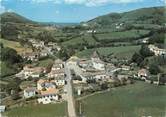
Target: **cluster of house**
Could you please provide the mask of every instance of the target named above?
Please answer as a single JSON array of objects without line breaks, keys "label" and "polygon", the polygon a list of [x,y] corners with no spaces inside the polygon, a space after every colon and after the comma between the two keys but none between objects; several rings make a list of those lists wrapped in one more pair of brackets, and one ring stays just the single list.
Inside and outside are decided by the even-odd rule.
[{"label": "cluster of house", "polygon": [[43,75],[48,72],[47,68],[43,67],[35,67],[31,65],[27,65],[25,66],[24,66],[22,71],[20,73],[16,74],[16,77],[23,78],[21,79],[26,79],[30,77],[34,78],[38,78],[42,76]]},{"label": "cluster of house", "polygon": [[58,86],[61,85],[65,85],[65,81],[64,76],[65,78],[64,64],[62,60],[58,59],[56,60],[55,61],[55,62],[51,69],[50,73],[47,74],[47,77],[50,78],[55,78],[55,81]]},{"label": "cluster of house", "polygon": [[[80,68],[81,69],[81,73],[78,69],[74,70],[80,72],[76,75],[78,75],[81,77],[82,81],[76,82],[73,83],[86,83],[88,79],[89,80],[93,80],[92,79],[98,82],[113,82],[117,80],[122,81],[125,79],[126,80],[128,80],[129,77],[133,77],[133,72],[131,75],[130,73],[132,66],[131,64],[130,66],[124,65],[118,66],[118,67],[110,63],[106,63],[101,60],[97,52],[95,51],[92,55],[90,60],[86,59],[79,59],[78,57],[74,57],[70,59],[69,64],[74,64]],[[135,77],[149,83],[160,84],[160,83],[165,84],[166,84],[166,82],[164,78],[165,76],[160,77],[156,78],[151,78],[150,75],[149,71],[146,69],[140,69],[134,77]],[[117,71],[117,75],[116,73]]]},{"label": "cluster of house", "polygon": [[86,62],[86,60],[82,60],[78,61],[78,66],[80,66],[81,67],[83,72],[80,75],[83,80],[92,79],[96,79],[97,81],[100,80],[106,80],[108,78],[109,80],[109,76],[106,74],[105,69],[105,64],[100,58],[96,50],[91,57],[91,60],[87,60]]},{"label": "cluster of house", "polygon": [[[82,70],[81,71],[78,75],[82,78],[82,82],[86,83],[88,79],[89,80],[93,80],[92,79],[97,81],[98,82],[102,82],[106,81],[107,82],[111,82],[115,79],[114,73],[117,71],[123,70],[127,71],[131,69],[129,68],[131,67],[123,65],[120,67],[116,67],[112,64],[108,64],[107,62],[107,64],[103,61],[100,59],[98,52],[97,54],[97,51],[93,51],[95,52],[93,53],[90,60],[86,59],[82,59],[76,58],[76,57],[69,61],[68,63],[73,63],[78,66],[80,67],[78,68]],[[122,79],[122,75],[118,75],[117,77],[116,75],[116,78],[121,79]],[[123,75],[124,78],[129,78],[127,77]],[[78,71],[77,69],[74,71]],[[75,83],[79,83],[81,82],[77,82]]]},{"label": "cluster of house", "polygon": [[125,23],[117,23],[115,24],[116,28],[116,29],[120,29],[124,24]]},{"label": "cluster of house", "polygon": [[30,61],[28,60],[33,61],[37,61],[39,57],[39,52],[28,52],[30,53],[25,52],[27,53],[22,53],[22,57],[27,60]]},{"label": "cluster of house", "polygon": [[96,30],[88,30],[85,32],[90,33],[96,33]]},{"label": "cluster of house", "polygon": [[35,47],[35,51],[27,53],[27,52],[22,54],[22,57],[25,59],[33,61],[37,61],[39,58],[48,56],[49,54],[53,54],[53,51],[56,51],[54,50],[58,51],[62,48],[56,44],[58,43],[56,43],[50,42],[46,44],[45,45],[44,41],[38,41],[33,39],[29,39],[29,41],[32,45],[34,49]]},{"label": "cluster of house", "polygon": [[[41,103],[46,104],[58,101],[60,98],[59,87],[60,87],[64,86],[66,82],[65,83],[64,73],[65,75],[64,71],[64,67],[63,60],[62,62],[59,58],[58,60],[56,60],[52,67],[50,72],[49,73],[45,72],[46,73],[47,78],[45,79],[39,79],[37,82],[37,87],[27,87],[24,91],[24,96],[25,98],[29,98],[37,96],[38,100],[37,98],[38,103]],[[23,69],[28,71],[23,74],[26,74],[27,76],[33,74],[31,73],[35,71],[33,70],[25,67],[25,69]],[[44,71],[41,69],[40,68],[40,73],[44,73]],[[41,77],[39,76],[38,76],[39,78]]]},{"label": "cluster of house", "polygon": [[152,79],[154,78],[150,78],[150,74],[148,70],[143,68],[144,69],[141,69],[139,70],[137,75],[135,75],[135,77],[145,81],[145,82],[149,83],[158,84],[156,85],[162,84],[166,85],[166,78],[165,80],[166,74],[160,74],[156,77],[158,78]]},{"label": "cluster of house", "polygon": [[161,49],[157,47],[154,45],[149,45],[148,47],[150,51],[155,52],[153,53],[157,56],[166,55],[166,49]]}]

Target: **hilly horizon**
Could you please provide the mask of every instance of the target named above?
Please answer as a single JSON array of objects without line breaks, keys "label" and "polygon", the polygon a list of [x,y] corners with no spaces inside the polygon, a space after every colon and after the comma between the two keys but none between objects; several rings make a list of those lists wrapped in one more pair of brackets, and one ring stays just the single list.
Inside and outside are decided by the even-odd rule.
[{"label": "hilly horizon", "polygon": [[[159,17],[164,16],[165,7],[163,6],[161,6],[157,7],[150,7],[137,9],[126,12],[119,13],[113,12],[114,13],[110,12],[109,14],[104,14],[95,18],[91,19],[87,21],[84,21],[80,22],[80,23],[85,22],[90,23],[88,24],[93,24],[94,22],[98,23],[103,21],[103,19],[106,21],[108,17],[108,21],[109,19],[111,20],[106,22],[108,23],[113,23],[113,20],[117,20],[118,18],[122,20],[119,20],[122,22],[126,20],[136,20],[136,18],[141,18],[140,17],[140,15],[144,15],[142,17],[150,14],[147,14],[148,11],[151,15],[152,14],[156,11],[157,11],[156,14],[160,13],[158,14],[161,16]],[[44,22],[34,21],[25,17],[26,16],[23,16],[15,12],[5,12],[1,14],[0,15],[1,19],[1,23],[9,22],[20,23],[30,23],[35,24],[33,23],[46,24],[54,24],[62,26],[68,25],[66,26],[71,26],[79,24],[79,23],[75,22],[51,22],[47,21],[49,22]],[[133,17],[131,17],[132,15]],[[135,18],[133,18],[134,16]],[[143,13],[145,14],[142,14]]]},{"label": "hilly horizon", "polygon": [[33,23],[35,22],[31,20],[26,18],[27,17],[22,16],[17,13],[13,12],[5,12],[0,15],[1,17],[1,23],[11,22],[16,23]]},{"label": "hilly horizon", "polygon": [[139,23],[137,24],[141,23],[154,24],[162,24],[166,21],[165,18],[165,7],[163,6],[159,6],[161,7],[154,7],[144,8],[133,10],[128,12],[118,13],[111,13],[104,15],[98,17],[88,21],[88,24],[95,25],[110,25],[114,23],[130,23],[128,24],[135,23]]}]

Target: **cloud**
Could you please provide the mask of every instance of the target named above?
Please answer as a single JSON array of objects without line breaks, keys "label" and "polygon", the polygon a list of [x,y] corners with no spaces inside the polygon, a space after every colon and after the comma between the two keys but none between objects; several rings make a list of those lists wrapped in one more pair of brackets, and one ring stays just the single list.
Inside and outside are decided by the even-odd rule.
[{"label": "cloud", "polygon": [[6,8],[0,4],[0,14],[6,11]]},{"label": "cloud", "polygon": [[166,4],[166,0],[160,0],[158,1],[162,2]]},{"label": "cloud", "polygon": [[65,3],[70,4],[86,4],[84,3],[88,0],[64,0]]},{"label": "cloud", "polygon": [[[57,4],[61,4],[59,3],[66,4],[77,4],[86,6],[90,7],[95,6],[99,6],[109,4],[123,4],[134,3],[144,1],[142,0],[20,0],[18,1],[23,1],[35,3],[42,3],[51,2]],[[3,0],[0,0],[1,1]]]},{"label": "cloud", "polygon": [[62,0],[19,0],[23,2],[25,2],[23,1],[34,3],[45,3],[50,2],[57,3],[55,4],[61,3]]},{"label": "cloud", "polygon": [[8,11],[8,9],[6,9],[6,7],[1,3],[8,0],[0,0],[0,14],[1,14]]},{"label": "cloud", "polygon": [[13,10],[12,9],[8,9],[4,6],[1,4],[0,5],[0,14],[1,14],[5,12],[13,12]]},{"label": "cloud", "polygon": [[92,6],[99,6],[109,4],[125,4],[129,3],[140,2],[144,0],[64,0],[65,3],[70,4],[80,4],[91,7]]}]

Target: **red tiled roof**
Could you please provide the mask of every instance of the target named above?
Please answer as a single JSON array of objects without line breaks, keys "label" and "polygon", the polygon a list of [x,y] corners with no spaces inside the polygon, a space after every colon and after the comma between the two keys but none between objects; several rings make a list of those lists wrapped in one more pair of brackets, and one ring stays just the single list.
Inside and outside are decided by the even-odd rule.
[{"label": "red tiled roof", "polygon": [[49,89],[45,91],[41,91],[41,95],[46,95],[53,94],[57,94],[58,92],[58,90],[54,88],[49,88]]}]

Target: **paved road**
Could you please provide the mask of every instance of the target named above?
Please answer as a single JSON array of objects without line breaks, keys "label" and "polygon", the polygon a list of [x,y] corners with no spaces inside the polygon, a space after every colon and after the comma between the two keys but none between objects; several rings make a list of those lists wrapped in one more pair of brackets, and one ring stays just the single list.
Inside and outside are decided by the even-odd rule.
[{"label": "paved road", "polygon": [[67,79],[67,95],[68,109],[68,113],[69,117],[76,117],[76,114],[75,111],[76,113],[75,109],[73,97],[72,84],[71,83],[72,79],[71,75],[70,70],[66,64],[65,65],[65,71]]},{"label": "paved road", "polygon": [[69,64],[71,65],[67,65],[71,68],[69,69],[73,69],[77,75],[78,75],[82,74],[82,70],[81,69],[78,65],[73,64]]}]

